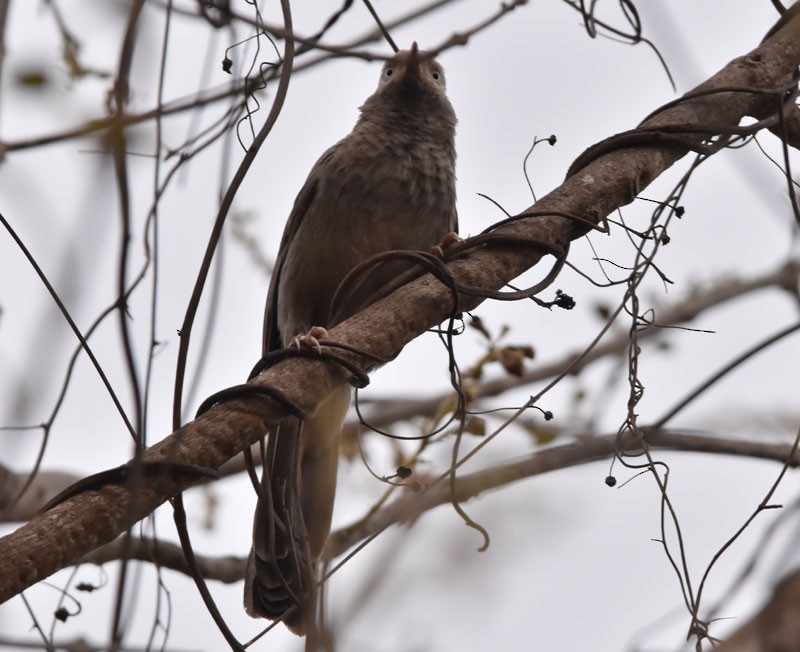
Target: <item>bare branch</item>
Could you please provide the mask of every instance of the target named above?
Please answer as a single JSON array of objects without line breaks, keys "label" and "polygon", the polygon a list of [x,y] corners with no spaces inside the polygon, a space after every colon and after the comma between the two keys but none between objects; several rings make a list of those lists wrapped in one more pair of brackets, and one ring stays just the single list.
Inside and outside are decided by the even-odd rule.
[{"label": "bare branch", "polygon": [[[458,476],[455,481],[455,489],[459,502],[465,502],[481,494],[525,479],[579,465],[609,459],[621,445],[616,433],[602,436],[578,436],[570,443],[534,452],[522,459],[480,471]],[[395,524],[414,521],[425,512],[452,501],[451,486],[445,481],[417,491],[408,491],[386,507],[371,514],[368,518],[342,528],[331,534],[324,555],[327,560],[334,559],[359,542]],[[785,463],[791,454],[792,444],[744,440],[676,430],[646,431],[646,444],[652,449],[742,456]],[[100,565],[125,558],[151,562],[166,568],[190,575],[182,549],[172,542],[137,539],[130,542],[117,539],[80,558],[79,563],[92,563]],[[244,577],[245,558],[231,555],[213,557],[195,554],[203,578],[228,583],[240,581]],[[642,452],[642,442],[632,440],[626,447],[626,455],[634,456]],[[800,467],[800,456],[788,461],[791,468]]]},{"label": "bare branch", "polygon": [[[81,637],[71,639],[52,642],[52,650],[64,652],[104,652],[108,650],[108,644],[93,644]],[[25,650],[29,649],[38,651],[42,650],[42,642],[38,640],[29,641],[12,638],[0,637],[0,649],[6,648],[14,650]],[[119,652],[148,652],[151,648],[146,646],[140,647],[124,646],[120,646],[116,648]],[[182,648],[170,648],[162,648],[164,652],[189,652]]]},{"label": "bare branch", "polygon": [[[523,459],[481,471],[458,476],[455,481],[456,500],[463,502],[489,490],[498,488],[526,478],[586,463],[608,459],[618,451],[624,448],[626,457],[642,454],[644,444],[654,449],[726,454],[773,460],[785,464],[792,451],[791,444],[771,444],[677,431],[645,431],[645,441],[621,442],[616,434],[597,437],[578,438],[572,443],[535,452]],[[449,482],[440,482],[417,493],[408,492],[386,507],[371,514],[365,519],[331,534],[324,553],[325,559],[332,559],[342,554],[357,543],[382,531],[391,525],[402,522],[412,522],[427,510],[452,501],[451,486]],[[787,465],[793,468],[800,466],[800,457],[796,456]]]},{"label": "bare branch", "polygon": [[30,479],[30,473],[17,473],[0,463],[0,514],[3,514],[2,522],[21,522],[33,518],[36,514],[49,500],[79,479],[75,474],[56,471],[39,472],[30,484],[26,491],[20,495],[20,491]]},{"label": "bare branch", "polygon": [[[640,341],[652,339],[664,333],[663,329],[691,322],[705,311],[753,292],[776,287],[794,293],[800,280],[800,263],[795,260],[788,260],[781,266],[760,276],[747,279],[726,278],[707,288],[696,288],[681,301],[656,309],[656,326],[641,331],[638,336]],[[607,339],[585,353],[580,350],[569,352],[552,362],[533,366],[518,377],[504,376],[482,382],[477,389],[478,398],[495,397],[513,388],[552,378],[571,365],[571,372],[577,374],[591,364],[606,357],[624,353],[629,344],[629,333],[623,332]],[[376,399],[365,405],[365,421],[369,424],[382,429],[393,423],[422,415],[432,415],[449,395],[441,394],[434,397]]]},{"label": "bare branch", "polygon": [[[159,567],[166,568],[191,576],[191,573],[180,545],[160,540],[137,539],[130,541],[118,538],[113,541],[100,547],[83,557],[80,561],[100,565],[113,561],[125,559],[132,559],[154,563]],[[195,553],[195,560],[200,573],[205,579],[214,580],[229,584],[240,581],[244,578],[245,558],[232,555],[210,557]]]}]

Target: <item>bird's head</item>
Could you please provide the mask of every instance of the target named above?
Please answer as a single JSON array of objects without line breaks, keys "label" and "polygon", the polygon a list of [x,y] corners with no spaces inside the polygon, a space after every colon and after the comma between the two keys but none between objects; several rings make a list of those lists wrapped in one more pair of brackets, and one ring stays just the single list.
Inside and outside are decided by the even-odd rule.
[{"label": "bird's head", "polygon": [[419,50],[418,46],[415,41],[409,50],[400,50],[384,64],[381,74],[378,92],[385,92],[385,89],[412,91],[426,89],[443,94],[446,87],[444,71],[442,67],[428,52]]},{"label": "bird's head", "polygon": [[431,54],[418,48],[415,41],[408,50],[401,50],[384,64],[377,89],[361,108],[363,115],[373,115],[377,114],[386,119],[396,119],[399,115],[408,120],[425,119],[431,114],[437,115],[448,124],[455,125],[455,115],[446,94],[446,87],[444,70]]}]

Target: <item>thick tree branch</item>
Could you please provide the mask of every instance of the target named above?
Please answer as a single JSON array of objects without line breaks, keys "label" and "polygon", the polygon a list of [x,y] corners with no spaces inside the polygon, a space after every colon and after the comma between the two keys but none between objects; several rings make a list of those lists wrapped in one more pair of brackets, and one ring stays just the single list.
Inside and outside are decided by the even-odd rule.
[{"label": "thick tree branch", "polygon": [[[686,297],[674,303],[656,309],[656,326],[640,331],[638,335],[641,344],[662,333],[664,327],[672,327],[691,322],[704,312],[729,302],[766,289],[783,289],[795,295],[800,281],[800,263],[791,258],[778,267],[753,278],[724,278],[706,287],[693,289]],[[23,522],[31,519],[55,496],[80,479],[77,474],[51,470],[38,472],[22,498],[9,508],[8,502],[16,497],[29,479],[29,472],[18,473],[0,464],[0,514],[4,514],[1,522]],[[477,389],[471,389],[479,398],[494,397],[504,392],[527,384],[552,378],[571,365],[575,374],[597,360],[622,354],[629,345],[629,336],[625,331],[608,337],[585,354],[579,349],[564,354],[554,361],[533,366],[519,377],[506,375],[481,382]],[[451,399],[452,391],[430,397],[373,399],[362,406],[366,422],[377,428],[384,429],[400,421],[433,415],[443,402]],[[245,471],[245,463],[242,455],[238,455],[219,468],[220,478],[228,477]],[[361,424],[353,420],[346,427],[355,431]],[[258,461],[258,451],[254,446],[253,456]],[[578,364],[574,362],[582,355]]]},{"label": "thick tree branch", "polygon": [[[190,469],[216,469],[239,451],[261,438],[269,425],[288,413],[274,402],[255,397],[221,403],[146,451],[141,457],[146,469],[158,469],[155,462],[171,461],[171,471],[143,474],[130,485],[111,484],[82,492],[36,518],[0,540],[0,555],[7,571],[0,575],[0,603],[64,567],[72,564],[89,551],[109,541],[200,478]],[[535,205],[537,213],[571,214],[595,224],[616,209],[631,202],[654,179],[694,146],[701,146],[709,124],[721,132],[736,126],[745,115],[761,115],[777,109],[776,95],[728,91],[698,97],[673,105],[642,124],[649,129],[681,124],[684,141],[654,141],[603,153]],[[428,275],[403,287],[329,332],[330,339],[356,348],[380,359],[389,359],[415,336],[442,322],[451,313],[451,291]],[[531,217],[503,227],[502,233],[524,237],[547,247],[488,244],[447,265],[458,284],[497,290],[542,259],[543,251],[564,251],[569,242],[588,231],[584,223],[554,215],[546,217]],[[765,91],[789,88],[800,61],[800,20],[794,18],[766,42],[744,57],[735,60],[695,91],[737,87]],[[346,378],[348,373],[326,361],[287,358],[252,381],[256,385],[274,387],[308,412]],[[367,357],[331,350],[369,371],[375,364]],[[482,301],[478,295],[461,296],[460,309],[471,309]],[[689,127],[696,126],[700,132],[690,133]]]},{"label": "thick tree branch", "polygon": [[[724,278],[708,287],[696,288],[682,300],[669,305],[657,307],[655,311],[655,326],[639,331],[637,336],[640,344],[664,334],[664,328],[673,327],[691,322],[704,312],[725,303],[765,289],[780,288],[796,295],[800,277],[800,262],[791,258],[775,269],[753,278]],[[506,375],[484,381],[474,390],[479,398],[498,396],[510,389],[553,378],[571,366],[571,374],[578,374],[589,365],[608,356],[619,355],[625,352],[630,343],[629,333],[626,331],[610,335],[588,351],[577,348],[550,362],[533,365],[518,377]],[[451,396],[451,392],[428,397],[376,399],[362,405],[365,423],[379,429],[384,429],[394,423],[420,416],[429,416],[435,413],[439,406]]]}]

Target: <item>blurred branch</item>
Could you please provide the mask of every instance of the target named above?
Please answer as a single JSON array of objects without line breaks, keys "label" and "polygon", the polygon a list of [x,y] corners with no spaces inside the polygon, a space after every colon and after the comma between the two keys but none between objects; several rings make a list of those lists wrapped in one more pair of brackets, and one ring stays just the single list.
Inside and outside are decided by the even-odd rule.
[{"label": "blurred branch", "polygon": [[[771,444],[760,441],[751,441],[671,430],[649,430],[643,428],[644,439],[624,441],[615,435],[580,437],[572,443],[538,451],[521,460],[496,466],[482,471],[457,476],[454,483],[456,500],[460,503],[487,491],[538,475],[596,461],[608,460],[616,453],[624,451],[625,457],[635,457],[642,453],[645,444],[652,449],[734,455],[786,463],[793,449],[790,443]],[[413,521],[426,511],[439,505],[453,502],[450,482],[439,482],[416,492],[407,492],[389,505],[371,514],[366,518],[331,534],[324,552],[324,559],[332,559],[342,554],[361,541],[372,538],[393,524]],[[800,465],[800,456],[796,456],[787,463],[793,469]]]},{"label": "blurred branch", "polygon": [[472,27],[466,30],[452,34],[444,43],[431,49],[431,54],[436,57],[443,52],[454,47],[467,45],[472,36],[474,36],[485,30],[504,17],[519,7],[527,4],[527,0],[514,0],[507,2],[502,2],[496,12]]},{"label": "blurred branch", "polygon": [[800,649],[800,585],[800,571],[794,571],[783,579],[775,588],[770,599],[755,616],[736,631],[726,640],[713,648],[718,652],[780,652]]},{"label": "blurred branch", "polygon": [[[79,479],[75,474],[56,471],[39,471],[30,482],[30,472],[17,473],[0,463],[0,512],[3,516],[0,522],[21,522],[33,518],[37,513],[49,500]],[[30,484],[25,492],[20,492],[29,480]]]},{"label": "blurred branch", "polygon": [[[113,541],[98,548],[83,557],[79,563],[91,563],[100,565],[113,561],[133,559],[152,563],[160,567],[191,575],[183,550],[180,545],[161,540],[141,539],[126,540],[122,538],[118,538]],[[195,553],[195,561],[202,576],[206,579],[230,584],[243,580],[246,558],[233,555],[219,556],[206,556]]]},{"label": "blurred branch", "polygon": [[[50,648],[45,648],[52,651],[71,652],[105,652],[109,649],[107,644],[92,644],[81,636],[73,639],[58,641],[49,641]],[[29,649],[39,651],[43,649],[42,641],[38,639],[28,641],[0,636],[0,649],[7,648],[16,651]],[[125,646],[119,646],[115,648],[117,652],[149,652],[152,648],[148,646],[139,647]],[[186,652],[181,648],[165,647],[160,649],[164,652]]]},{"label": "blurred branch", "polygon": [[[212,105],[221,101],[226,101],[255,91],[254,86],[263,83],[259,77],[252,79],[238,79],[233,82],[204,90],[191,96],[175,99],[150,110],[137,113],[115,114],[99,117],[78,126],[47,134],[14,141],[0,141],[0,163],[7,153],[34,148],[103,133],[113,129],[122,129],[170,116]],[[345,44],[337,46],[323,46],[315,43],[314,48],[328,53],[306,59],[293,67],[293,74],[313,68],[320,64],[341,56],[358,57],[367,60],[381,59],[381,56],[363,52],[354,52],[354,48],[380,39],[380,31],[373,29]],[[414,21],[455,0],[436,0],[406,13],[387,23],[387,27],[391,29]],[[264,29],[277,38],[285,37],[284,29],[276,26],[266,26],[239,14],[231,13],[231,17],[260,29]],[[266,81],[274,80],[281,73],[278,65]],[[498,17],[479,27],[483,29],[491,25]],[[471,28],[467,34],[477,32],[478,28]],[[300,38],[297,42],[312,41]],[[0,2],[0,11],[6,3]],[[454,43],[439,48],[451,47]],[[509,12],[504,10],[501,15]]]},{"label": "blurred branch", "polygon": [[[652,449],[740,456],[786,463],[793,447],[788,443],[767,443],[761,440],[751,441],[678,430],[645,431],[645,441],[620,441],[616,435],[578,436],[571,443],[538,450],[515,462],[497,465],[481,471],[459,475],[455,480],[455,492],[459,502],[465,502],[481,494],[525,479],[575,466],[609,459],[617,451],[624,447],[626,457],[637,456],[645,443]],[[409,490],[385,507],[371,514],[366,518],[332,533],[324,553],[324,560],[333,559],[346,552],[356,544],[396,524],[413,522],[430,509],[452,502],[451,485],[446,482],[440,482],[417,491]],[[101,564],[123,559],[136,559],[190,575],[182,549],[172,542],[137,539],[130,542],[116,539],[81,557],[77,563]],[[244,578],[245,558],[231,555],[221,556],[205,556],[195,553],[203,578],[232,584]],[[800,467],[800,455],[788,461],[791,468]],[[412,476],[409,486],[416,481]]]},{"label": "blurred branch", "polygon": [[2,85],[5,68],[7,50],[6,47],[6,30],[10,0],[2,0],[0,3],[0,83]]},{"label": "blurred branch", "polygon": [[[800,62],[800,19],[793,20],[750,54],[735,60],[681,101],[673,102],[640,125],[652,137],[594,150],[586,163],[560,186],[536,204],[535,213],[493,230],[492,236],[503,240],[479,240],[481,246],[469,248],[469,241],[458,250],[467,252],[447,264],[447,271],[458,288],[472,288],[459,296],[458,311],[471,309],[536,263],[548,252],[561,251],[620,206],[630,203],[646,186],[688,152],[701,147],[715,132],[727,136],[745,116],[764,113],[770,106],[777,111],[776,94],[794,84],[794,73]],[[262,437],[269,426],[292,412],[285,400],[280,404],[264,397],[285,397],[301,411],[310,412],[338,385],[348,380],[351,374],[327,358],[291,357],[274,365],[250,382],[254,392],[220,403],[140,455],[145,473],[139,475],[134,494],[124,482],[93,485],[74,495],[0,540],[0,555],[8,572],[0,574],[0,603],[110,541],[163,503]],[[330,339],[350,349],[322,346],[324,350],[364,370],[374,369],[377,360],[388,360],[412,339],[451,316],[453,296],[450,287],[426,274],[392,293],[330,331]],[[657,133],[670,128],[680,137],[658,137]]]},{"label": "blurred branch", "polygon": [[127,113],[123,116],[111,115],[91,120],[81,125],[61,131],[16,141],[0,141],[0,163],[8,152],[37,148],[42,146],[88,136],[113,129],[122,129],[159,118],[206,106],[241,94],[248,86],[248,80],[239,80],[233,85],[229,84],[212,89],[208,89],[191,96],[165,103],[159,107],[140,113]]}]

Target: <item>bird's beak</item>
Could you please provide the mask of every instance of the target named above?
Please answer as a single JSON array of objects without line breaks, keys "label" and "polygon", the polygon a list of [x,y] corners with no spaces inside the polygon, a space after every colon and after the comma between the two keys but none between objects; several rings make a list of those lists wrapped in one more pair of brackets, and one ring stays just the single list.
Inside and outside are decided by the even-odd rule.
[{"label": "bird's beak", "polygon": [[421,61],[419,55],[419,50],[417,42],[415,40],[410,47],[407,63],[407,69],[408,73],[414,76],[419,76],[420,72],[420,65]]}]

